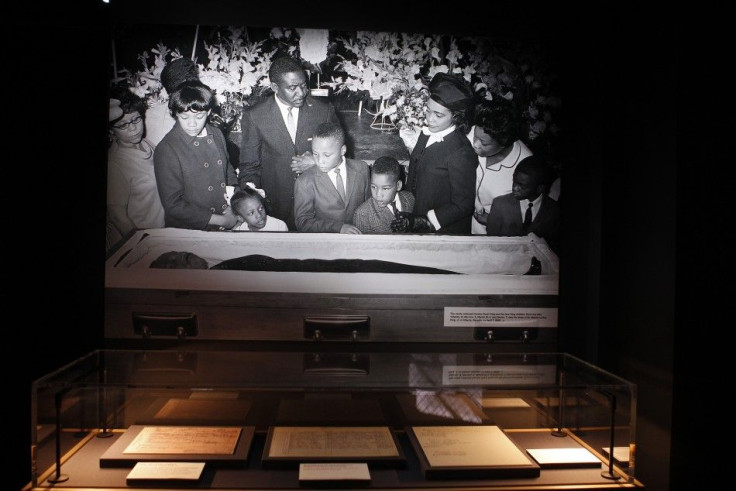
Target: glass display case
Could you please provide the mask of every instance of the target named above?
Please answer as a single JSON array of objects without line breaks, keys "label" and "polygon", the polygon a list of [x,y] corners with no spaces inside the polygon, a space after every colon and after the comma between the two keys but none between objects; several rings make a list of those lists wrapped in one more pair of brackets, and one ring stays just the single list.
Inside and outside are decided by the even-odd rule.
[{"label": "glass display case", "polygon": [[321,350],[97,350],[35,381],[32,393],[32,481],[26,489],[108,490],[125,488],[154,489],[288,490],[305,488],[372,489],[584,489],[643,488],[635,476],[636,387],[625,380],[565,353],[486,353],[479,349],[461,352],[345,351],[341,346],[317,345]]}]

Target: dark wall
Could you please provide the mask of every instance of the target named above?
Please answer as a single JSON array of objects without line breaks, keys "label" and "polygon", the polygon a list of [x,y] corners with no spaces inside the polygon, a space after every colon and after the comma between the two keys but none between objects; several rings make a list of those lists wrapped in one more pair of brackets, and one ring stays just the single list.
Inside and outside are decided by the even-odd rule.
[{"label": "dark wall", "polygon": [[621,32],[636,33],[639,41],[629,49],[622,49],[614,35],[603,42],[605,61],[598,71],[605,82],[601,85],[595,103],[614,115],[604,116],[599,123],[605,136],[600,163],[601,189],[601,221],[600,320],[598,347],[598,364],[635,383],[638,387],[637,436],[642,444],[638,448],[639,477],[651,489],[669,489],[669,476],[652,469],[667,469],[669,462],[673,372],[676,260],[676,188],[677,184],[675,54],[671,48],[675,30],[672,25],[659,25],[655,35],[648,19],[636,16],[619,19]]},{"label": "dark wall", "polygon": [[[10,129],[22,137],[6,158],[5,186],[13,189],[4,208],[9,231],[11,273],[3,291],[3,300],[13,314],[5,330],[17,333],[19,341],[6,344],[6,370],[18,400],[12,404],[18,424],[9,464],[14,479],[9,489],[19,489],[30,478],[30,382],[102,344],[103,298],[106,90],[110,59],[108,26],[112,18],[126,22],[273,25],[397,31],[405,30],[492,35],[502,38],[532,36],[559,47],[565,81],[566,143],[563,183],[563,244],[561,260],[560,350],[576,354],[640,385],[639,477],[653,490],[666,489],[669,473],[673,364],[679,360],[674,351],[674,326],[678,312],[675,285],[680,260],[677,256],[677,162],[675,134],[675,25],[660,21],[654,31],[647,12],[617,12],[610,3],[599,4],[596,11],[569,10],[549,2],[520,6],[515,2],[486,2],[468,6],[469,13],[452,10],[418,12],[397,3],[375,12],[374,2],[358,6],[362,14],[345,13],[345,7],[318,10],[303,2],[296,7],[279,4],[279,13],[247,3],[179,1],[173,10],[150,1],[85,0],[66,4],[21,2],[21,14],[2,29],[14,89],[5,95],[11,103]],[[685,447],[678,433],[674,449]],[[28,249],[40,250],[30,259]]]},{"label": "dark wall", "polygon": [[103,91],[108,79],[105,64],[108,54],[107,31],[104,24],[90,22],[90,17],[99,19],[92,3],[59,2],[52,4],[25,2],[6,12],[2,30],[5,126],[3,132],[12,141],[3,152],[4,217],[3,248],[9,273],[3,273],[4,376],[11,386],[2,404],[11,437],[3,466],[9,474],[1,487],[17,491],[30,480],[31,382],[101,345],[102,323],[106,154],[105,141],[106,109]]},{"label": "dark wall", "polygon": [[566,165],[563,180],[563,218],[564,248],[561,258],[561,330],[560,349],[578,355],[638,385],[637,428],[637,477],[651,490],[670,489],[669,467],[672,425],[676,259],[676,195],[678,166],[676,150],[676,76],[675,25],[663,17],[643,10],[610,8],[578,20],[565,40],[566,106],[570,113],[569,153],[576,165]]}]

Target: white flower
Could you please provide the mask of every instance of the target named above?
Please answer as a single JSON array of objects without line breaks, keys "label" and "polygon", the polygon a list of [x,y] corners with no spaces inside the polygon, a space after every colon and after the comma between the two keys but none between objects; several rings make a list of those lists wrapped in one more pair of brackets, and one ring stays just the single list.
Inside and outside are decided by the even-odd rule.
[{"label": "white flower", "polygon": [[428,77],[430,80],[438,73],[448,73],[449,71],[448,67],[445,65],[437,65],[439,66],[434,66],[429,69]]},{"label": "white flower", "polygon": [[[238,131],[238,124],[243,108],[252,102],[251,97],[260,95],[265,87],[269,87],[268,70],[272,57],[276,51],[265,52],[264,41],[248,42],[245,28],[228,27],[224,33],[218,33],[217,40],[214,44],[203,43],[206,54],[198,65],[199,79],[213,90],[220,108],[220,120],[226,124],[232,124],[231,131]],[[160,74],[166,63],[182,57],[178,49],[171,50],[160,42],[154,49],[141,53],[138,57],[143,67],[140,71],[126,76],[131,91],[144,98],[149,105],[164,103],[168,100],[168,95],[160,82]],[[271,32],[271,39],[280,38],[280,46],[292,52],[296,49],[296,39],[291,38],[291,29],[275,28]]]},{"label": "white flower", "polygon": [[297,28],[296,31],[300,34],[299,48],[302,59],[316,66],[327,58],[327,52],[329,41],[328,37],[329,31],[322,29],[301,29]]}]

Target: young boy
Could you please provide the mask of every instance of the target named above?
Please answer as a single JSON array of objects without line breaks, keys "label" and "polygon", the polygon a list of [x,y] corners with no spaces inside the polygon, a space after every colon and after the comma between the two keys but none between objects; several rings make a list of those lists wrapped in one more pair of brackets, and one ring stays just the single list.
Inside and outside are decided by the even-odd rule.
[{"label": "young boy", "polygon": [[486,226],[488,236],[519,236],[526,235],[532,232],[545,239],[550,248],[556,249],[559,230],[560,214],[558,202],[546,195],[549,178],[549,167],[536,156],[528,156],[518,163],[514,171],[512,185],[512,192],[493,199]]},{"label": "young boy", "polygon": [[352,224],[355,209],[370,197],[370,189],[369,166],[363,161],[345,158],[346,148],[344,131],[339,123],[326,122],[319,125],[312,138],[312,152],[316,165],[307,169],[296,179],[294,187],[294,212],[296,228],[301,232],[335,232],[351,234],[361,234],[360,230]]},{"label": "young boy", "polygon": [[364,234],[387,234],[392,233],[391,223],[397,216],[397,212],[412,212],[416,200],[410,191],[402,190],[403,184],[401,177],[401,166],[395,158],[388,156],[384,156],[377,159],[371,167],[371,183],[370,188],[372,197],[367,200],[356,209],[353,220],[354,225]]}]

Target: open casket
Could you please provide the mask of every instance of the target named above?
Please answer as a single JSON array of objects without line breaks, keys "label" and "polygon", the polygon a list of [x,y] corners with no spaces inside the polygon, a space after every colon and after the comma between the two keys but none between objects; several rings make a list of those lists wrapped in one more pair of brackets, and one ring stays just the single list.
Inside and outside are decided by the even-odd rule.
[{"label": "open casket", "polygon": [[[186,338],[204,340],[286,341],[314,340],[447,342],[556,343],[559,266],[557,255],[537,236],[512,237],[417,235],[362,235],[287,233],[209,232],[167,228],[137,231],[106,260],[105,338],[109,340]],[[153,269],[150,264],[168,252],[190,253],[206,261],[208,269]],[[216,269],[224,264],[244,265],[243,258],[272,258],[281,264],[280,270]],[[360,263],[377,263],[384,267],[380,272],[344,271],[345,259]],[[312,260],[325,270],[299,269]],[[409,268],[433,268],[428,272],[404,272]],[[332,262],[343,266],[331,269]]]}]

